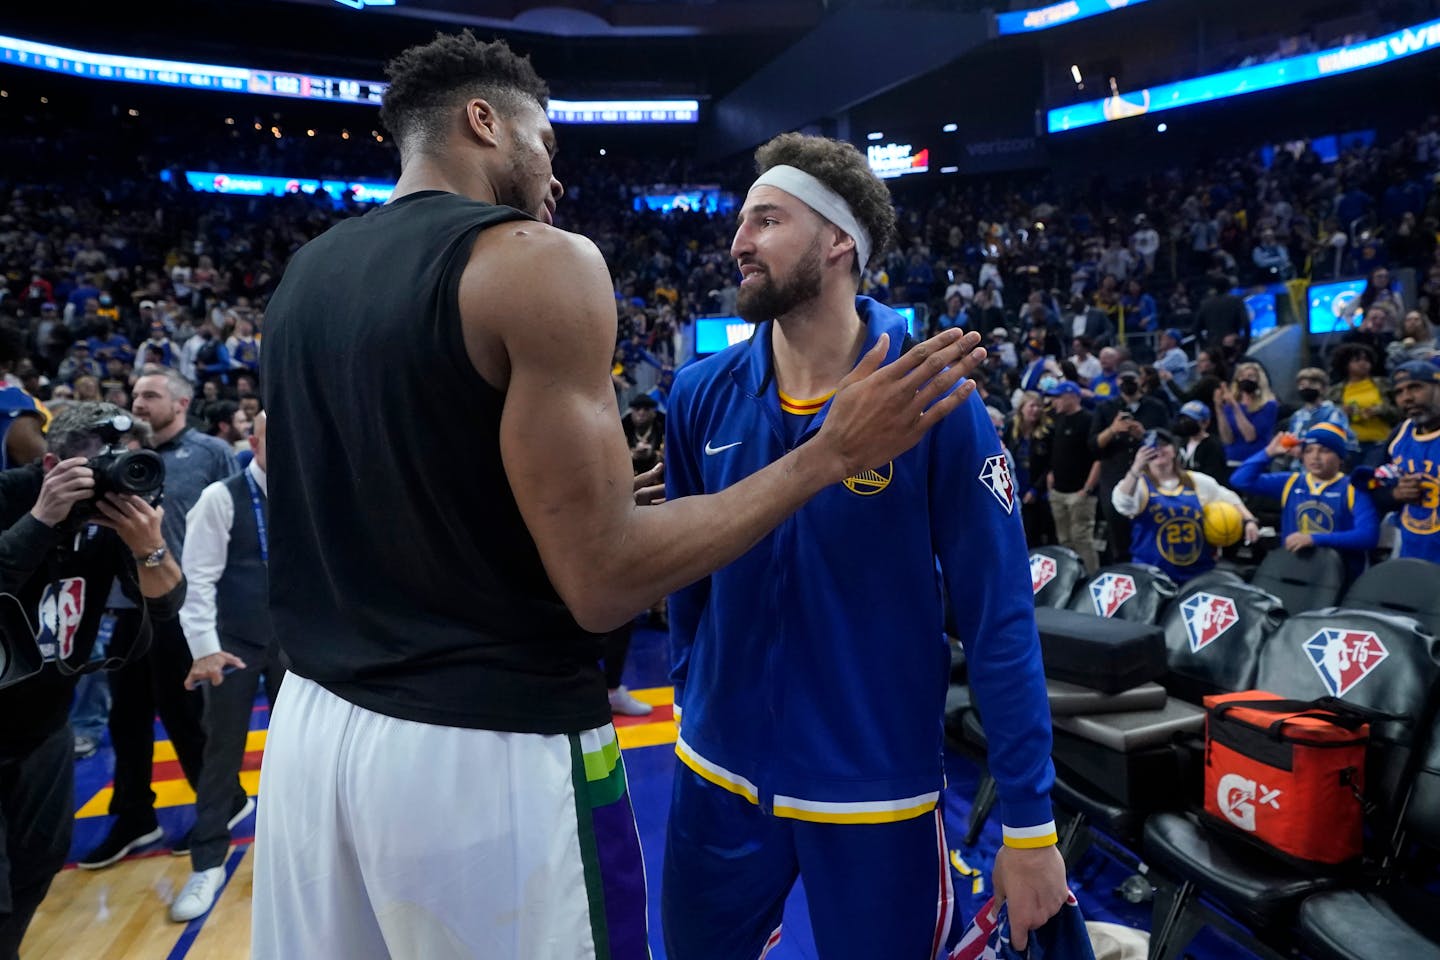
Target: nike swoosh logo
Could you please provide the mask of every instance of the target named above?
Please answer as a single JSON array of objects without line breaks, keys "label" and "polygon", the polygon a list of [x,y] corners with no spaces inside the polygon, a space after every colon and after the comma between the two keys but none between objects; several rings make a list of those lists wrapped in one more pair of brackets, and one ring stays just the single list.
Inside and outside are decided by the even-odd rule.
[{"label": "nike swoosh logo", "polygon": [[732,448],[742,445],[744,441],[740,441],[717,447],[713,447],[708,441],[704,449],[707,456],[712,456]]}]

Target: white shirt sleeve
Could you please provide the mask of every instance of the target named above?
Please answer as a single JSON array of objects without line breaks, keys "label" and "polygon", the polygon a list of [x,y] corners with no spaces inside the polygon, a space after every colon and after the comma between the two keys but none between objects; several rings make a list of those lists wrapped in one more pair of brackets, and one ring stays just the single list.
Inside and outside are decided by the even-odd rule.
[{"label": "white shirt sleeve", "polygon": [[1138,515],[1144,508],[1148,500],[1148,487],[1146,479],[1142,478],[1137,482],[1134,494],[1126,495],[1121,489],[1120,483],[1114,487],[1112,493],[1112,504],[1118,513],[1132,518]]},{"label": "white shirt sleeve", "polygon": [[1213,502],[1220,501],[1230,503],[1243,510],[1243,504],[1238,494],[1234,491],[1222,485],[1209,475],[1196,471],[1191,471],[1191,475],[1194,480],[1197,496],[1203,506]]},{"label": "white shirt sleeve", "polygon": [[226,568],[229,542],[234,519],[234,501],[221,482],[207,486],[188,514],[182,557],[182,569],[187,581],[186,597],[179,614],[180,622],[193,658],[197,659],[222,651],[217,628],[216,587]]}]

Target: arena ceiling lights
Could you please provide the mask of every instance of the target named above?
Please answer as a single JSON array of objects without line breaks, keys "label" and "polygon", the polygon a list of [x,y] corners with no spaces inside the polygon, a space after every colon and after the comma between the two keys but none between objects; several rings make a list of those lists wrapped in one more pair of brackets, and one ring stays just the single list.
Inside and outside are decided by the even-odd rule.
[{"label": "arena ceiling lights", "polygon": [[[382,82],[113,55],[62,47],[0,35],[0,63],[86,78],[203,90],[275,96],[322,101],[379,105],[387,85]],[[550,100],[549,113],[551,122],[581,124],[698,123],[699,103],[695,100],[609,101],[576,101]]]},{"label": "arena ceiling lights", "polygon": [[1037,32],[1143,3],[1148,0],[1064,0],[1066,1],[1032,9],[996,14],[997,34],[1001,36]]},{"label": "arena ceiling lights", "polygon": [[1367,69],[1440,48],[1440,19],[1351,45],[1126,93],[1115,91],[1108,97],[1048,111],[1048,131],[1054,133],[1169,110]]}]

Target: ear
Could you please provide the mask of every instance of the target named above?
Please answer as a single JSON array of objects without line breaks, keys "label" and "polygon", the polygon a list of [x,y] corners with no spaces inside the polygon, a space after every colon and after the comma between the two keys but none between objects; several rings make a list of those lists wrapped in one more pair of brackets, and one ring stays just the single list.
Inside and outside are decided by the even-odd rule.
[{"label": "ear", "polygon": [[837,262],[844,258],[846,254],[855,253],[856,257],[856,269],[863,273],[864,265],[858,263],[855,240],[848,234],[839,228],[831,226],[833,233],[826,259],[832,262]]},{"label": "ear", "polygon": [[49,473],[59,462],[59,458],[55,453],[47,451],[42,458],[42,469],[45,473]]},{"label": "ear", "polygon": [[499,118],[490,102],[481,98],[468,100],[465,106],[465,118],[468,129],[472,135],[488,146],[498,146],[498,134]]}]

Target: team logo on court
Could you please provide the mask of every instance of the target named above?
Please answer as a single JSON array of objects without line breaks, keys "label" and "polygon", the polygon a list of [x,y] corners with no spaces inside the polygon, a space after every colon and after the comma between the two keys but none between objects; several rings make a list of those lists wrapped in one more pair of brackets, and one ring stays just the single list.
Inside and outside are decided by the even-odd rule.
[{"label": "team logo on court", "polygon": [[1304,642],[1303,646],[1317,672],[1332,695],[1342,697],[1356,686],[1388,657],[1388,650],[1374,633],[1366,631],[1351,631],[1335,628],[1327,628],[1319,631]]},{"label": "team logo on court", "polygon": [[1247,832],[1254,832],[1256,828],[1256,814],[1258,806],[1269,806],[1276,811],[1280,810],[1279,798],[1283,791],[1273,789],[1234,773],[1222,776],[1217,784],[1216,799],[1219,809],[1229,821]]},{"label": "team logo on court", "polygon": [[1093,604],[1097,615],[1108,618],[1114,616],[1121,606],[1137,593],[1137,586],[1132,576],[1121,574],[1107,573],[1097,578],[1090,586]]},{"label": "team logo on court", "polygon": [[1008,514],[1013,512],[1014,498],[1014,484],[1009,466],[1004,453],[987,458],[979,475],[979,479],[1005,510]]},{"label": "team logo on court", "polygon": [[1217,639],[1238,622],[1238,615],[1233,599],[1198,592],[1183,603],[1182,612],[1191,650],[1196,653]]},{"label": "team logo on court", "polygon": [[53,649],[57,658],[68,659],[74,651],[74,641],[83,617],[85,580],[81,578],[67,578],[57,584],[48,584],[42,595],[39,606],[39,617],[40,631],[36,639],[43,651]]},{"label": "team logo on court", "polygon": [[865,470],[858,474],[843,480],[843,485],[852,492],[862,496],[872,496],[880,493],[889,486],[893,478],[894,471],[893,460],[877,470]]},{"label": "team logo on court", "polygon": [[1057,572],[1057,565],[1054,559],[1044,555],[1038,554],[1030,557],[1030,567],[1032,578],[1032,593],[1038,594],[1046,585],[1055,579]]}]

